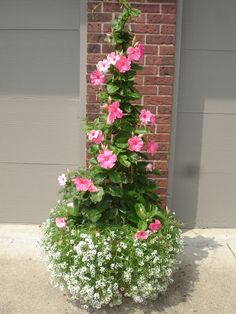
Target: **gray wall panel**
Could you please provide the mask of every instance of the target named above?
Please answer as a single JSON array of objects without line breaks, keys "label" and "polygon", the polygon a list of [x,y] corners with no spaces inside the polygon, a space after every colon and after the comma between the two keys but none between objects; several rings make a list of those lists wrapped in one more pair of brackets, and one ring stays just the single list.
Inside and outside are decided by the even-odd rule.
[{"label": "gray wall panel", "polygon": [[65,95],[71,97],[78,97],[79,77],[79,31],[0,31],[0,95],[7,95],[25,94],[33,96],[43,95]]},{"label": "gray wall panel", "polygon": [[[0,168],[1,178],[5,178],[0,180],[0,205],[1,203],[0,212],[0,222],[35,223],[40,223],[48,217],[49,209],[55,205],[57,198],[59,200],[57,178],[61,173],[66,171],[67,166],[47,165],[34,165],[12,164],[0,164]],[[76,166],[68,166],[71,171]]]},{"label": "gray wall panel", "polygon": [[182,50],[182,63],[180,81],[179,101],[178,112],[189,112],[212,113],[236,113],[236,86],[235,82],[236,64],[236,52],[208,51],[196,51]]},{"label": "gray wall panel", "polygon": [[235,0],[185,0],[183,10],[183,33],[182,35],[184,39],[182,43],[184,49],[191,49],[230,50],[236,50],[236,31],[235,24],[236,6]]},{"label": "gray wall panel", "polygon": [[25,97],[9,98],[0,97],[0,162],[8,162],[63,164],[67,163],[69,164],[82,163],[83,159],[81,155],[81,143],[84,139],[84,135],[82,131],[84,124],[79,116],[79,107],[78,100],[63,98],[50,97],[30,98]]},{"label": "gray wall panel", "polygon": [[0,29],[79,29],[79,9],[78,2],[87,0],[0,0]]},{"label": "gray wall panel", "polygon": [[218,0],[184,0],[182,31],[182,46],[178,98],[176,137],[174,161],[174,167],[171,208],[176,211],[179,218],[184,222],[186,227],[236,227],[236,202],[235,197],[236,175],[236,147],[235,143],[236,133],[236,21],[235,17],[236,9],[236,2],[231,0],[222,1]]}]

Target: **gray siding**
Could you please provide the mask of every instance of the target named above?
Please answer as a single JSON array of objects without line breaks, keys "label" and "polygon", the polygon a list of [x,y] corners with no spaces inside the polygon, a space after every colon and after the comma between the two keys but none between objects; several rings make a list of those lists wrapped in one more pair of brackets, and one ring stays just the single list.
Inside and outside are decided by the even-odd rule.
[{"label": "gray siding", "polygon": [[236,2],[229,0],[225,1],[215,0],[187,0],[183,2],[182,43],[179,84],[175,151],[174,166],[173,191],[171,207],[185,223],[189,227],[196,225],[200,227],[236,227],[236,203],[235,198],[236,176],[236,167],[235,163],[236,151],[235,139],[236,135],[236,22],[235,18],[236,8]]},{"label": "gray siding", "polygon": [[[0,148],[0,172],[1,176],[0,185],[0,222],[13,222],[40,223],[47,217],[49,208],[53,206],[58,198],[57,193],[57,176],[68,169],[72,169],[85,163],[85,136],[82,131],[85,102],[81,102],[80,82],[81,77],[86,80],[85,72],[80,68],[81,60],[80,46],[81,16],[80,6],[84,4],[76,0],[48,0],[38,1],[14,0],[10,1],[0,0]],[[87,15],[85,10],[82,15]]]}]

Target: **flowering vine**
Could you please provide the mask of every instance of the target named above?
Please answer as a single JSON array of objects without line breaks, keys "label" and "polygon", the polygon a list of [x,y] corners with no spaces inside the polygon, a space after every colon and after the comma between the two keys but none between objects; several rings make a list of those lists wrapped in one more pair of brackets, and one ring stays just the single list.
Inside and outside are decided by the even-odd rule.
[{"label": "flowering vine", "polygon": [[137,227],[139,231],[145,231],[148,225],[163,215],[158,204],[157,185],[154,180],[149,178],[148,174],[159,174],[158,170],[153,169],[153,164],[149,160],[158,151],[158,144],[153,140],[148,138],[151,132],[149,126],[155,124],[155,115],[135,102],[142,97],[135,85],[135,77],[138,71],[142,68],[138,62],[144,57],[144,45],[136,40],[135,36],[126,26],[127,21],[138,16],[140,11],[132,8],[125,0],[119,0],[124,10],[112,26],[112,32],[109,36],[109,40],[114,44],[114,51],[110,53],[102,60],[97,63],[96,68],[90,75],[91,84],[99,88],[98,97],[101,103],[100,114],[93,122],[87,123],[87,133],[90,157],[88,169],[83,169],[60,176],[58,180],[65,198],[69,203],[73,203],[74,207],[68,207],[68,215],[80,224],[129,224]]}]

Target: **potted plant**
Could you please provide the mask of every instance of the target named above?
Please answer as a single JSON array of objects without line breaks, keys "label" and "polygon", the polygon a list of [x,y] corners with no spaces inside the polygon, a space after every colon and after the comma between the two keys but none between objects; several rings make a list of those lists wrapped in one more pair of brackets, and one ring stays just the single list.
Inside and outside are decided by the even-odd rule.
[{"label": "potted plant", "polygon": [[[157,192],[158,186],[150,175],[161,175],[148,160],[150,154],[155,154],[159,145],[149,138],[151,125],[155,123],[155,117],[150,111],[134,103],[142,97],[135,87],[135,75],[141,67],[137,62],[144,56],[144,45],[136,41],[135,37],[126,26],[127,21],[138,16],[140,11],[132,8],[125,0],[119,0],[124,10],[113,24],[109,40],[114,43],[114,52],[107,55],[106,59],[99,61],[96,69],[90,76],[92,84],[100,87],[101,114],[91,123],[87,123],[86,129],[90,145],[88,151],[90,156],[88,168],[68,172],[59,176],[58,181],[61,187],[62,198],[47,220],[42,226],[43,232],[42,244],[48,258],[51,276],[60,288],[68,291],[72,299],[77,300],[85,307],[99,308],[106,305],[121,305],[123,296],[132,298],[136,302],[141,303],[148,299],[155,299],[161,293],[165,292],[172,279],[172,273],[177,264],[177,256],[182,247],[180,224],[172,214],[160,208]],[[146,145],[147,153],[142,152]]]}]

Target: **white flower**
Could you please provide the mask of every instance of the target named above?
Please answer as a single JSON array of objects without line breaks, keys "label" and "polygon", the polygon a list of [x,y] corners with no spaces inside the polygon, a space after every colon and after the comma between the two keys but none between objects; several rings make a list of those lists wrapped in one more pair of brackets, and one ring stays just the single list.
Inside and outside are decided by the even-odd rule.
[{"label": "white flower", "polygon": [[65,186],[65,185],[67,181],[67,179],[65,174],[61,174],[58,178],[57,181],[58,179],[58,184],[61,186]]}]

